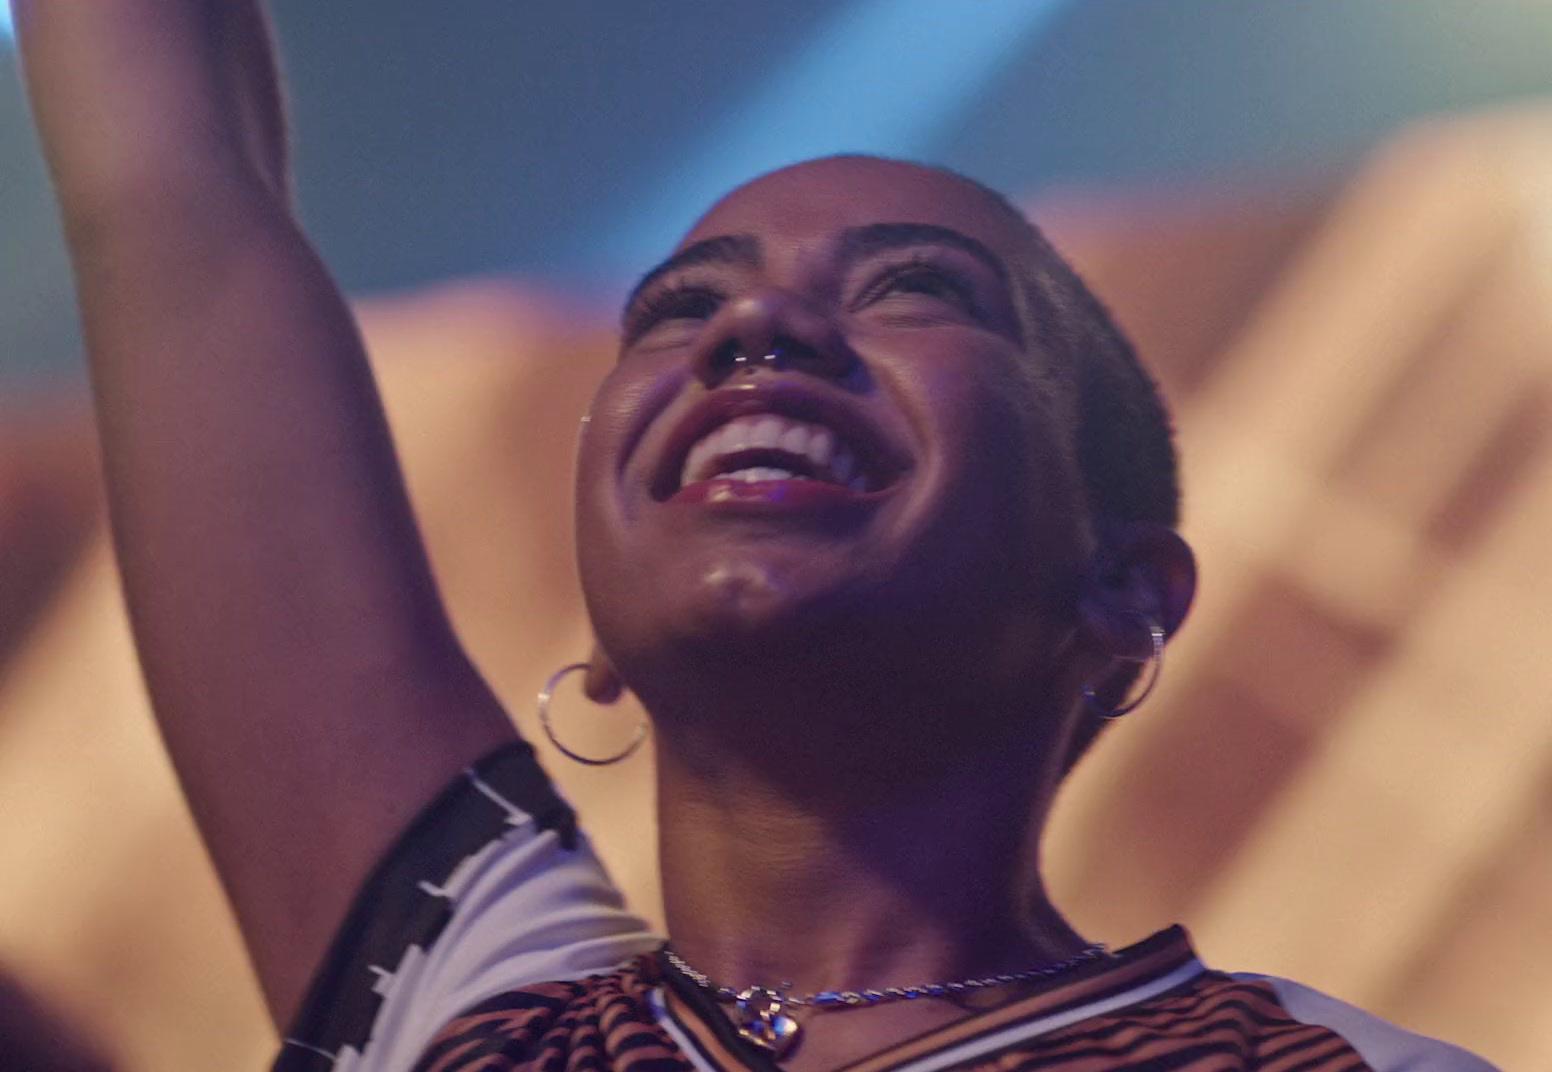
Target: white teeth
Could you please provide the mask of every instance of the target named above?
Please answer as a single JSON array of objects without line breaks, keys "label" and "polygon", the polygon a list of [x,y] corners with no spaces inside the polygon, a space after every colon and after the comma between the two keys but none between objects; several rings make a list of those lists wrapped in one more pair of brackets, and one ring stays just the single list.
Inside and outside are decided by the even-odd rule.
[{"label": "white teeth", "polygon": [[705,457],[709,439],[697,443],[689,452],[683,466],[680,478],[680,486],[682,487],[694,481]]},{"label": "white teeth", "polygon": [[827,428],[812,426],[806,448],[806,455],[821,469],[829,465],[835,443],[834,435]]},{"label": "white teeth", "polygon": [[745,420],[734,420],[723,428],[717,447],[717,454],[729,454],[749,448],[752,444],[752,423]]},{"label": "white teeth", "polygon": [[806,479],[787,470],[773,467],[750,467],[722,475],[727,479],[748,482]]},{"label": "white teeth", "polygon": [[682,471],[680,485],[681,487],[701,478],[707,464],[715,455],[718,448],[719,432],[714,432],[695,445],[689,453]]},{"label": "white teeth", "polygon": [[778,442],[782,437],[785,424],[780,418],[773,416],[767,416],[758,420],[754,425],[749,436],[749,446],[755,448],[769,448],[777,446]]},{"label": "white teeth", "polygon": [[815,479],[826,480],[854,490],[865,490],[865,477],[858,473],[855,454],[827,427],[770,414],[759,414],[736,418],[707,434],[688,451],[680,476],[680,486],[717,476],[744,481],[810,479],[797,469],[771,466],[747,466],[734,471],[719,471],[717,467],[741,452],[756,450],[778,451],[805,460],[805,473],[811,464]]}]

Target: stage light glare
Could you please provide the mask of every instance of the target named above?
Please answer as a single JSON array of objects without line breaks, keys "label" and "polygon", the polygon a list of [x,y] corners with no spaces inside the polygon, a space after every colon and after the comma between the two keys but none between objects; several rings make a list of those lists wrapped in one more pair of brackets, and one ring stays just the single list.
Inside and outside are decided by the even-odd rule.
[{"label": "stage light glare", "polygon": [[729,103],[643,196],[637,196],[593,242],[596,262],[623,276],[669,246],[700,209],[731,188],[757,174],[802,159],[846,151],[931,159],[936,146],[993,78],[1066,8],[1068,0],[852,0],[830,13],[796,52],[775,64],[749,97]]}]

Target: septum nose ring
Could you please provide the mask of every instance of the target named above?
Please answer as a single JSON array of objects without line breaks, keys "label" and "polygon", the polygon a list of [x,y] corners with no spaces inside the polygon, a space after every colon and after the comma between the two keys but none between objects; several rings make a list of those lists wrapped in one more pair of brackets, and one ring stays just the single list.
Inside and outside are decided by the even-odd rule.
[{"label": "septum nose ring", "polygon": [[780,347],[772,346],[770,350],[759,356],[751,356],[741,349],[735,351],[732,360],[735,370],[742,369],[752,370],[761,367],[777,367],[782,358]]}]

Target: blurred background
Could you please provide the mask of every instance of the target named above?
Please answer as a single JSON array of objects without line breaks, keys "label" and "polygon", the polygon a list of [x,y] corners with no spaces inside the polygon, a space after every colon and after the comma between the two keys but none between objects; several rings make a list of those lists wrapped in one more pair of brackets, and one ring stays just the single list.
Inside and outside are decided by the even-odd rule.
[{"label": "blurred background", "polygon": [[[829,151],[864,150],[946,163],[1015,195],[1071,256],[1139,342],[1174,405],[1186,467],[1186,533],[1203,559],[1202,602],[1171,650],[1160,694],[1101,744],[1066,793],[1048,853],[1058,899],[1091,935],[1118,945],[1180,920],[1215,966],[1290,976],[1518,1070],[1545,1069],[1552,1031],[1552,569],[1552,3],[1547,0],[783,0],[571,0],[566,4],[275,0],[291,93],[300,201],[310,231],[359,306],[439,574],[465,641],[526,728],[534,691],[551,669],[586,652],[586,627],[571,572],[569,470],[575,423],[611,353],[612,303],[717,193],[769,167]],[[3,22],[0,29],[0,962],[80,1021],[132,1072],[263,1067],[275,1043],[235,936],[146,714],[106,542],[68,269]],[[545,753],[641,911],[656,914],[648,759],[599,772]],[[605,751],[624,729],[571,698],[577,746]]]}]

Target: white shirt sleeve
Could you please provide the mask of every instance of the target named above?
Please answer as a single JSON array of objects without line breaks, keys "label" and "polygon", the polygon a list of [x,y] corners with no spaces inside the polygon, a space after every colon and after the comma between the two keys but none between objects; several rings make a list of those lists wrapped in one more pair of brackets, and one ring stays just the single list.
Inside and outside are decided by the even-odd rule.
[{"label": "white shirt sleeve", "polygon": [[413,1067],[437,1033],[460,1013],[507,990],[542,982],[574,980],[613,969],[663,944],[638,917],[629,912],[586,838],[574,830],[574,818],[524,746],[517,746],[484,760],[434,802],[388,855],[357,900],[275,1066],[276,1072],[402,1072]]},{"label": "white shirt sleeve", "polygon": [[401,1072],[412,1067],[438,1032],[460,1012],[507,990],[539,982],[570,980],[608,971],[659,946],[663,942],[626,908],[584,837],[573,851],[562,848],[554,831],[503,838],[466,862],[443,889],[456,905],[445,929],[428,951],[412,946],[394,971],[382,974],[379,991],[385,997],[365,1052],[359,1063],[338,1062],[338,1072]]}]

